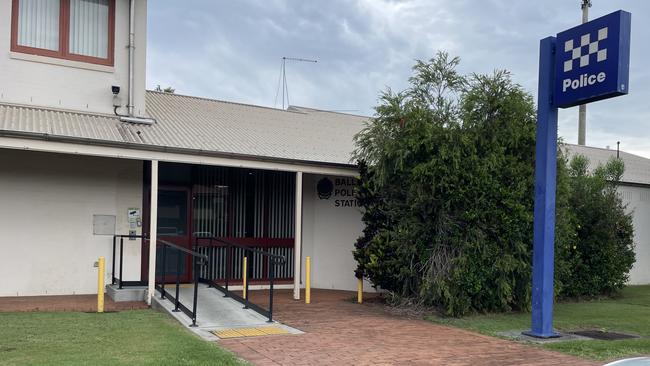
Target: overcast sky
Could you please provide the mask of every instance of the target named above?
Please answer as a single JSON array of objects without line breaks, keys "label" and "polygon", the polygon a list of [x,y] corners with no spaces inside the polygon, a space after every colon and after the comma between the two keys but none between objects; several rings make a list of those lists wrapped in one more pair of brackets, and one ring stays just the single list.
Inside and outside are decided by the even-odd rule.
[{"label": "overcast sky", "polygon": [[[413,0],[409,1],[387,0],[190,0],[149,0],[148,7],[147,87],[154,88],[157,84],[175,87],[177,93],[280,108],[280,101],[275,103],[282,56],[316,59],[317,63],[287,62],[287,77],[290,104],[330,110],[345,110],[357,114],[372,115],[380,91],[388,87],[398,91],[405,88],[414,60],[430,58],[440,49],[462,59],[460,71],[489,73],[496,69],[510,69],[515,81],[536,95],[539,39],[576,25],[581,21],[580,0]],[[632,42],[630,95],[589,104],[587,120],[587,145],[616,148],[616,141],[621,141],[621,149],[650,158],[650,5],[650,0],[593,0],[594,5],[590,10],[590,19],[621,9],[632,12]],[[560,111],[560,134],[566,142],[577,143],[577,107]]]}]

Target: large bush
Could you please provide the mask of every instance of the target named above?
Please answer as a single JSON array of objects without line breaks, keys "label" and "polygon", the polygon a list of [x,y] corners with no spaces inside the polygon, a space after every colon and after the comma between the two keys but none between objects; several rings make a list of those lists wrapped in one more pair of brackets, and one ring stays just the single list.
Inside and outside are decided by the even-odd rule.
[{"label": "large bush", "polygon": [[559,295],[570,297],[608,295],[622,288],[628,279],[628,274],[635,260],[634,251],[632,215],[625,212],[625,208],[616,189],[616,183],[620,181],[624,170],[623,162],[615,158],[599,167],[591,174],[588,170],[589,162],[585,156],[575,156],[569,165],[569,194],[567,199],[569,208],[565,215],[573,222],[574,240],[562,250],[560,259],[569,272],[559,279],[564,283],[559,289]]},{"label": "large bush", "polygon": [[[360,180],[356,195],[364,211],[365,231],[357,242],[354,255],[358,263],[357,275],[367,276],[374,284],[402,298],[425,304],[441,306],[448,314],[459,315],[472,311],[503,311],[528,308],[530,299],[535,125],[535,111],[531,96],[511,81],[508,72],[498,71],[490,75],[461,75],[456,70],[459,60],[441,53],[427,62],[417,61],[408,89],[397,94],[389,90],[383,93],[375,117],[356,138],[356,157],[360,162]],[[567,195],[573,187],[568,170],[561,157],[559,169],[562,183],[558,188],[558,246],[562,244],[561,256],[569,258],[558,265],[561,286],[571,286],[577,273],[573,267],[578,263],[590,266],[573,246],[582,237],[573,230],[580,215],[568,214],[573,203]]]}]

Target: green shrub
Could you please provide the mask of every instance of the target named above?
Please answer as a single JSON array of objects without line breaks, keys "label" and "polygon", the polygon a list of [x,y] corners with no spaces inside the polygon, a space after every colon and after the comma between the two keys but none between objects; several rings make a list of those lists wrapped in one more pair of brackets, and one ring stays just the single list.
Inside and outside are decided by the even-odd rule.
[{"label": "green shrub", "polygon": [[[490,75],[460,75],[456,70],[459,60],[441,53],[427,62],[417,61],[408,89],[399,93],[384,91],[374,119],[355,138],[357,146],[355,154],[360,163],[360,178],[356,193],[364,212],[365,229],[355,246],[354,256],[358,263],[357,276],[366,276],[376,285],[409,302],[440,306],[450,315],[461,315],[471,311],[502,311],[528,309],[530,304],[535,123],[535,111],[531,95],[512,82],[509,73],[499,70]],[[618,224],[616,235],[597,240],[575,230],[576,223],[585,217],[572,211],[575,171],[567,167],[565,158],[561,153],[558,162],[557,278],[559,296],[586,294],[585,288],[617,289],[630,267],[622,265],[612,267],[612,261],[603,259],[597,263],[608,272],[587,285],[588,272],[583,267],[579,276],[574,266],[588,266],[592,274],[596,271],[593,258],[587,261],[575,243],[588,237],[591,245],[610,246],[612,237],[618,238],[618,249],[631,243],[622,206],[614,191],[603,190],[604,206],[592,207],[599,210],[618,201],[620,210],[612,214],[608,222]]]},{"label": "green shrub", "polygon": [[572,247],[565,248],[562,258],[572,270],[562,279],[563,285],[560,289],[560,296],[571,297],[609,295],[623,287],[628,279],[628,274],[635,260],[633,238],[632,214],[627,214],[615,186],[622,176],[624,169],[622,161],[614,159],[599,167],[592,173],[588,172],[589,161],[586,157],[577,155],[571,162],[569,169],[570,194],[568,198],[570,209],[569,214],[574,217],[575,240]]}]

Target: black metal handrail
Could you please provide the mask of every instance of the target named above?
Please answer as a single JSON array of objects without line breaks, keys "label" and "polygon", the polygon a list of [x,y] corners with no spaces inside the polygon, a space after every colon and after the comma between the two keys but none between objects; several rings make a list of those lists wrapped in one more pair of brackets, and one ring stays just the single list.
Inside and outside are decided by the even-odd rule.
[{"label": "black metal handrail", "polygon": [[[200,281],[206,283],[224,293],[224,297],[230,297],[243,304],[245,309],[250,308],[267,317],[269,322],[273,322],[273,299],[275,272],[275,266],[284,264],[286,261],[285,257],[262,250],[224,240],[220,238],[195,236],[195,244],[194,249],[198,250],[200,240],[208,240],[211,247],[215,241],[226,248],[226,257],[225,282],[224,287],[216,281],[217,280],[201,278]],[[268,258],[269,297],[268,310],[251,302],[249,296],[249,281],[245,281],[243,291],[245,295],[241,296],[235,292],[229,290],[229,283],[232,276],[232,252],[233,248],[239,248],[243,250],[245,258],[247,258],[247,262],[252,264],[248,259],[250,254],[255,253]],[[252,271],[252,265],[248,265],[246,269],[247,278],[252,277],[249,275]]]},{"label": "black metal handrail", "polygon": [[[127,238],[131,240],[139,238],[142,239],[146,239],[146,235],[123,235],[119,234],[117,235],[113,235],[112,258],[112,275],[111,284],[115,286],[116,282],[121,290],[124,287],[137,286],[141,286],[146,285],[146,282],[141,280],[139,281],[123,281],[123,266],[124,238]],[[119,275],[117,278],[115,275],[116,246],[118,237],[120,240],[119,265]]]},{"label": "black metal handrail", "polygon": [[[169,242],[161,239],[157,239],[157,244],[161,244],[162,248],[162,253],[161,278],[160,285],[156,284],[156,289],[161,292],[161,299],[169,299],[174,305],[174,312],[181,311],[192,319],[192,327],[196,327],[198,293],[199,273],[201,265],[206,265],[208,261],[207,256],[197,252]],[[173,295],[165,289],[166,255],[167,247],[171,248],[189,255],[192,257],[193,269],[193,281],[194,285],[193,294],[193,302],[191,310],[185,305],[180,302],[179,296],[181,255],[177,255],[176,274],[175,295]]]}]

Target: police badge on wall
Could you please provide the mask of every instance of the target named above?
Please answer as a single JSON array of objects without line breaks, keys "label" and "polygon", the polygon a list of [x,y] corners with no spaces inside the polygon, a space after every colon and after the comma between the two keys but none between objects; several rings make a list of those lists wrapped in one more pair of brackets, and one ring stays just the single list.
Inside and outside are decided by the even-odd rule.
[{"label": "police badge on wall", "polygon": [[333,193],[334,186],[332,182],[329,178],[325,177],[324,176],[317,184],[317,189],[318,197],[321,199],[329,199],[332,195],[332,191]]}]

